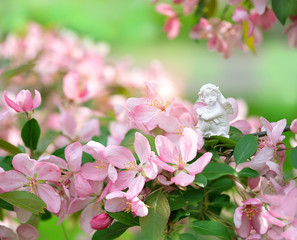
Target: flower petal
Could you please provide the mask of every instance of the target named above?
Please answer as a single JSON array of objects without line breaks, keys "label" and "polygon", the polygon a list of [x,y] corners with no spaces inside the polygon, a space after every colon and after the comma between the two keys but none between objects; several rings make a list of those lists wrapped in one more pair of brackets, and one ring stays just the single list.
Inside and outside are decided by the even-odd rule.
[{"label": "flower petal", "polygon": [[61,199],[59,195],[54,189],[53,187],[47,184],[37,184],[37,188],[39,197],[44,201],[47,206],[47,210],[53,213],[58,213],[60,209],[61,205]]},{"label": "flower petal", "polygon": [[36,169],[37,175],[37,179],[42,180],[54,181],[54,182],[58,181],[61,175],[59,167],[52,163],[42,162],[38,162],[37,165]]},{"label": "flower petal", "polygon": [[33,178],[34,174],[36,171],[37,161],[29,158],[28,154],[20,153],[22,154],[19,154],[15,155],[12,161],[12,166],[13,164],[14,169],[32,178]]},{"label": "flower petal", "polygon": [[195,176],[190,175],[182,171],[175,176],[176,177],[171,178],[171,181],[175,183],[177,185],[182,186],[184,187],[189,185],[194,181],[195,177]]},{"label": "flower petal", "polygon": [[39,91],[35,90],[35,95],[33,99],[33,109],[37,108],[40,106],[42,99],[41,101],[41,96]]},{"label": "flower petal", "polygon": [[205,153],[200,157],[193,163],[189,165],[186,169],[190,175],[195,175],[202,172],[203,170],[207,165],[210,161],[212,157],[212,153],[208,152],[206,153]]},{"label": "flower petal", "polygon": [[39,236],[37,229],[33,226],[29,224],[23,224],[17,227],[16,231],[20,239],[21,240],[34,240],[38,238]]},{"label": "flower petal", "polygon": [[18,105],[18,104],[13,101],[9,98],[8,99],[7,93],[8,92],[4,91],[4,98],[7,104],[17,112],[21,112],[22,110]]},{"label": "flower petal", "polygon": [[5,192],[10,192],[15,190],[18,189],[26,184],[27,180],[25,176],[21,173],[17,171],[13,170],[11,170],[9,171],[0,173],[0,189],[1,189]]},{"label": "flower petal", "polygon": [[75,142],[66,147],[65,152],[65,157],[71,171],[79,171],[80,167],[81,167],[82,155],[82,146],[79,142]]}]

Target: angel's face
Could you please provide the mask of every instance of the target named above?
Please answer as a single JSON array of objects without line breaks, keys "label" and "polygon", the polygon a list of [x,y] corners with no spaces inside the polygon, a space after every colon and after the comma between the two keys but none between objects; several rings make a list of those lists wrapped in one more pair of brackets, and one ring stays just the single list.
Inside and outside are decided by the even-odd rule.
[{"label": "angel's face", "polygon": [[217,95],[214,91],[210,90],[205,90],[204,94],[203,95],[204,102],[208,105],[213,105],[217,100]]}]

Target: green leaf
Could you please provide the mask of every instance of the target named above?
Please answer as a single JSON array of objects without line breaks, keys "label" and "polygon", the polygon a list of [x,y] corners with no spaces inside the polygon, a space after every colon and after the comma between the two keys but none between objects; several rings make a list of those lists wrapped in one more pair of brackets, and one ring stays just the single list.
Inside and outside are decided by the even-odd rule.
[{"label": "green leaf", "polygon": [[209,186],[210,188],[210,190],[208,191],[213,192],[220,193],[224,191],[226,191],[230,189],[235,186],[234,180],[233,182],[231,179],[227,178],[221,178],[223,179],[219,179],[214,182]]},{"label": "green leaf", "polygon": [[1,167],[6,171],[12,170],[13,169],[12,165],[12,161],[13,157],[11,156],[6,156],[4,157],[0,156],[0,167]]},{"label": "green leaf", "polygon": [[59,132],[53,131],[54,130],[50,130],[46,132],[46,133],[40,140],[36,150],[35,149],[34,155],[36,159],[42,154],[44,153],[49,145],[54,142],[57,137],[59,136]]},{"label": "green leaf", "polygon": [[202,174],[197,174],[195,177],[195,179],[193,183],[201,187],[206,187],[207,185],[207,181],[206,177]]},{"label": "green leaf", "polygon": [[295,0],[272,0],[271,4],[272,6],[272,8],[278,20],[284,25],[286,21],[286,20],[290,15],[294,15],[295,12],[297,7],[297,1]]},{"label": "green leaf", "polygon": [[183,233],[185,234],[180,234],[179,237],[180,240],[197,240],[197,238],[191,234],[187,233]]},{"label": "green leaf", "polygon": [[13,205],[11,205],[11,204],[7,202],[2,199],[0,199],[0,208],[2,208],[10,211],[14,211]]},{"label": "green leaf", "polygon": [[126,225],[131,226],[138,226],[139,224],[139,217],[134,217],[130,211],[130,213],[124,212],[107,212],[109,216],[117,220]]},{"label": "green leaf", "polygon": [[290,161],[293,167],[297,169],[297,147],[293,148],[290,152],[290,156],[289,154],[290,160]]},{"label": "green leaf", "polygon": [[211,136],[208,140],[208,141],[211,140],[216,140],[219,142],[215,145],[217,145],[227,148],[234,149],[236,145],[236,144],[237,143],[232,140],[228,138],[221,136]]},{"label": "green leaf", "polygon": [[231,239],[230,232],[229,234],[228,230],[222,223],[213,221],[196,221],[191,224],[191,226],[195,232],[196,232],[200,235],[215,236],[221,239],[227,239],[227,240]]},{"label": "green leaf", "polygon": [[170,210],[173,211],[181,208],[188,205],[195,204],[203,200],[203,191],[192,188],[187,188],[189,189],[185,191],[177,190],[170,192],[168,199]]},{"label": "green leaf", "polygon": [[241,170],[238,174],[240,177],[250,177],[254,178],[259,177],[259,173],[256,171],[250,168],[245,168]]},{"label": "green leaf", "polygon": [[242,132],[238,129],[234,127],[230,126],[230,130],[229,133],[230,139],[234,141],[234,142],[238,142],[242,137]]},{"label": "green leaf", "polygon": [[92,139],[92,140],[100,143],[105,146],[107,146],[107,141],[108,137],[110,134],[110,133],[107,127],[105,126],[100,126],[100,136],[94,136]]},{"label": "green leaf", "polygon": [[7,80],[24,72],[26,72],[32,69],[35,65],[36,64],[32,61],[30,62],[25,64],[12,69],[9,69],[5,71],[0,75],[0,79]]},{"label": "green leaf", "polygon": [[213,200],[215,201],[212,201],[208,204],[211,206],[216,207],[220,207],[220,208],[224,207],[229,204],[230,201],[230,197],[228,195],[224,194],[218,196]]},{"label": "green leaf", "polygon": [[52,155],[59,157],[65,160],[65,152],[64,154],[65,148],[68,146],[64,146],[64,147],[58,149],[53,152]]},{"label": "green leaf", "polygon": [[42,213],[40,217],[42,221],[44,221],[49,220],[52,216],[51,212],[50,212],[47,210],[46,209],[44,214],[43,215]]},{"label": "green leaf", "polygon": [[122,235],[122,234],[130,227],[120,222],[115,222],[108,228],[101,230],[96,231],[92,238],[92,240],[110,240],[115,239]]},{"label": "green leaf", "polygon": [[42,200],[32,193],[25,191],[16,191],[12,192],[0,193],[0,198],[13,205],[19,208],[26,210],[35,214],[44,213],[44,208],[46,208],[46,205]]},{"label": "green leaf", "polygon": [[22,130],[21,135],[23,141],[25,145],[26,146],[32,150],[35,150],[37,147],[38,142],[40,135],[40,128],[38,123],[33,117],[31,120],[27,121]]},{"label": "green leaf", "polygon": [[19,154],[17,153],[22,153],[20,149],[17,147],[6,141],[2,139],[0,139],[0,149],[5,150],[5,151],[10,153],[14,155]]},{"label": "green leaf", "polygon": [[242,137],[236,146],[233,153],[234,159],[237,165],[243,162],[244,162],[250,157],[257,151],[258,143],[258,137],[256,136],[250,135],[246,135]]},{"label": "green leaf", "polygon": [[233,168],[226,164],[214,162],[210,162],[204,169],[202,172],[203,175],[209,180],[213,180],[218,178],[222,176],[229,175],[233,175],[235,174],[235,170]]},{"label": "green leaf", "polygon": [[89,154],[85,152],[83,152],[82,157],[82,165],[83,165],[88,162],[95,162],[95,159]]},{"label": "green leaf", "polygon": [[139,219],[140,224],[142,232],[145,237],[146,240],[155,240],[160,239],[163,234],[170,216],[170,210],[167,198],[165,196],[162,190],[159,190],[154,193],[147,199],[146,204],[150,206],[149,209],[148,215]]}]

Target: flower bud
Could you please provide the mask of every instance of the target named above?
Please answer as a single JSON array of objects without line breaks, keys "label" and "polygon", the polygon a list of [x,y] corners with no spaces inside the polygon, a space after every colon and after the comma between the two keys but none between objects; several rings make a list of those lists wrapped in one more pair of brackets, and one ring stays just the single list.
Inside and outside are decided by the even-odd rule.
[{"label": "flower bud", "polygon": [[92,228],[96,230],[102,230],[108,227],[111,223],[113,219],[114,218],[112,218],[106,213],[102,213],[94,217],[93,218],[90,223]]}]

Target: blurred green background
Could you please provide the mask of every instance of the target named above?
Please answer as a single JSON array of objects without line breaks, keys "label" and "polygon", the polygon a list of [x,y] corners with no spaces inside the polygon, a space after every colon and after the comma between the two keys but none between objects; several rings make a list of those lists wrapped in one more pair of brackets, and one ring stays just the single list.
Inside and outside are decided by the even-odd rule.
[{"label": "blurred green background", "polygon": [[[236,52],[227,60],[215,52],[209,52],[204,41],[195,42],[187,38],[191,28],[195,23],[193,18],[189,17],[182,20],[182,30],[177,39],[168,40],[162,29],[166,18],[156,13],[150,0],[131,0],[127,1],[115,0],[0,0],[0,33],[2,38],[9,32],[22,33],[29,22],[34,21],[48,28],[58,27],[70,29],[83,37],[88,37],[94,40],[107,42],[111,48],[111,59],[131,58],[136,66],[146,67],[152,59],[160,59],[174,80],[182,84],[185,92],[184,97],[193,102],[197,99],[197,92],[204,83],[213,83],[219,85],[224,95],[244,99],[249,105],[249,115],[263,116],[270,121],[276,121],[285,117],[290,122],[297,117],[297,50],[290,49],[287,44],[287,35],[282,35],[283,27],[278,22],[270,32],[264,34],[262,45],[256,49],[257,54]],[[53,218],[40,224],[40,239],[44,240],[57,239],[65,239],[61,226],[55,227],[57,219]],[[66,229],[69,239],[78,239],[74,236],[80,231],[77,227],[78,219],[65,223]],[[129,231],[123,239],[132,239]],[[79,239],[90,239],[82,234]]]}]

